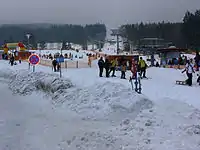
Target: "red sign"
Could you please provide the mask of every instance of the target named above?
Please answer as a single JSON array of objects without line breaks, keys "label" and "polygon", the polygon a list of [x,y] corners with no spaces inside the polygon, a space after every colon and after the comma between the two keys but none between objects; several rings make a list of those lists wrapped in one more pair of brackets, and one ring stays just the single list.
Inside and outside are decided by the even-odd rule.
[{"label": "red sign", "polygon": [[28,58],[30,64],[33,65],[38,65],[40,61],[40,57],[38,55],[34,54],[33,54],[29,56],[29,60]]}]

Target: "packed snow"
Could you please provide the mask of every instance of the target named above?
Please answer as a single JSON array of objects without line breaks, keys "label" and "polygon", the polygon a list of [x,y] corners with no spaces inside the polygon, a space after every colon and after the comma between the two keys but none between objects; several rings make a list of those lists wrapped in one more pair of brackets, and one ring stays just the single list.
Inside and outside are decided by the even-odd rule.
[{"label": "packed snow", "polygon": [[[51,67],[40,66],[36,66],[36,73],[28,69],[28,64],[24,62],[13,67],[9,66],[7,61],[0,61],[0,96],[0,149],[5,150],[78,150],[141,150],[200,150],[200,109],[199,92],[200,86],[195,83],[196,76],[194,79],[194,85],[191,87],[175,85],[175,80],[180,79],[186,79],[185,75],[179,70],[160,68],[149,68],[147,71],[148,80],[142,80],[142,95],[137,94],[131,90],[131,86],[128,80],[120,80],[120,72],[116,72],[117,78],[98,78],[98,67],[82,69],[62,69],[63,78],[59,78],[59,73],[52,72]],[[127,72],[127,79],[131,73]]]}]

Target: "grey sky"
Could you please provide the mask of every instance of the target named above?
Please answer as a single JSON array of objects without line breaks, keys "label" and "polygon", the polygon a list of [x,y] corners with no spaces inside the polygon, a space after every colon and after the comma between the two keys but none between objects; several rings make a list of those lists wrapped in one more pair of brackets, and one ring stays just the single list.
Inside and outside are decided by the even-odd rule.
[{"label": "grey sky", "polygon": [[200,0],[0,0],[1,3],[0,8],[0,24],[7,23],[65,23],[71,23],[80,24],[101,22],[106,24],[110,27],[115,27],[121,24],[130,23],[134,23],[143,21],[147,22],[167,20],[165,21],[181,21],[184,14],[187,10],[193,11],[199,8],[200,4]]}]

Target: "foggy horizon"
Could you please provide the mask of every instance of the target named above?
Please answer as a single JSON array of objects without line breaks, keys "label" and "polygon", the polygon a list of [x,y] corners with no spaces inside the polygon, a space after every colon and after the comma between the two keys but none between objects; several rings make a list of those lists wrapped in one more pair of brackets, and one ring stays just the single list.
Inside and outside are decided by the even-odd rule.
[{"label": "foggy horizon", "polygon": [[79,24],[83,25],[87,24],[104,23],[108,28],[117,27],[123,24],[131,23],[150,22],[163,22],[161,21],[170,22],[182,22],[184,15],[188,10],[193,12],[198,9],[198,6],[200,6],[200,0],[190,0],[192,1],[184,0],[167,0],[169,1],[161,0],[148,0],[148,4],[145,0],[108,0],[110,1],[102,0],[82,0],[84,1],[76,0],[36,0],[32,1],[22,0],[8,0],[4,1],[0,7],[0,24],[46,24],[44,23],[53,24]]}]

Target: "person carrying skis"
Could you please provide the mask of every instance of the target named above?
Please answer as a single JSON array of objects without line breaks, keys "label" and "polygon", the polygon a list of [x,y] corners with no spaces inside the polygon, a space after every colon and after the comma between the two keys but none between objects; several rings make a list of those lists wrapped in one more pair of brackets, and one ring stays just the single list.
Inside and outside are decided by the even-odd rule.
[{"label": "person carrying skis", "polygon": [[195,73],[194,68],[194,66],[192,62],[192,58],[191,60],[187,60],[187,62],[185,68],[182,72],[182,73],[186,72],[188,79],[186,80],[186,84],[189,84],[187,85],[192,86],[192,81],[193,73]]},{"label": "person carrying skis", "polygon": [[103,57],[100,57],[99,62],[98,60],[99,72],[99,77],[104,77],[102,76],[104,67],[104,62]]},{"label": "person carrying skis", "polygon": [[117,64],[117,57],[115,60],[114,58],[111,62],[111,66],[109,74],[112,72],[112,77],[116,77],[115,74],[115,72]]},{"label": "person carrying skis", "polygon": [[147,63],[146,65],[145,59],[144,61],[142,57],[140,57],[140,59],[138,63],[138,71],[140,72],[140,76],[144,78],[147,78],[146,75]]}]

